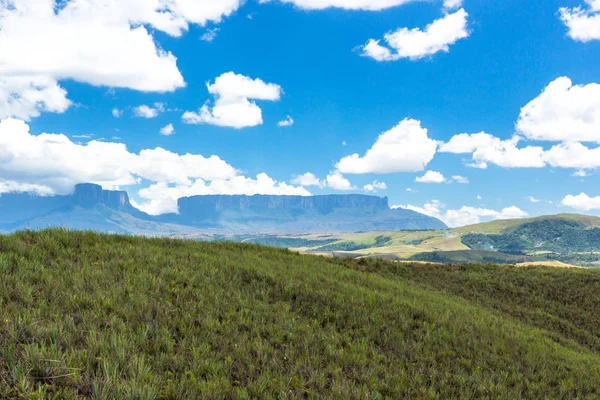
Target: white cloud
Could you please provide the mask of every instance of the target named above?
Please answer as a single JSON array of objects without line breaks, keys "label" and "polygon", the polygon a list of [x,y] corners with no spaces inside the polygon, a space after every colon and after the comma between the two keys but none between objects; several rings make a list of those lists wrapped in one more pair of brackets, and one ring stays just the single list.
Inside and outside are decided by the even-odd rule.
[{"label": "white cloud", "polygon": [[123,111],[122,111],[117,108],[113,108],[111,112],[113,117],[117,118],[121,118],[123,114]]},{"label": "white cloud", "polygon": [[470,183],[468,178],[458,175],[454,175],[456,176],[452,176],[452,180],[457,183],[462,184],[466,184]]},{"label": "white cloud", "polygon": [[282,182],[277,182],[263,172],[254,179],[241,176],[236,176],[229,179],[217,179],[207,182],[202,179],[197,179],[193,182],[177,185],[170,185],[164,182],[159,182],[139,191],[139,196],[144,199],[144,203],[135,203],[136,207],[151,215],[155,215],[178,212],[177,202],[178,198],[199,195],[224,194],[231,195],[238,194],[253,195],[258,194],[311,196],[310,192],[301,187],[295,187]]},{"label": "white cloud", "polygon": [[600,39],[600,0],[584,0],[588,5],[587,9],[580,7],[571,8],[563,7],[559,9],[560,17],[563,22],[568,27],[568,36],[577,41],[586,42]]},{"label": "white cloud", "polygon": [[237,170],[216,156],[206,157],[199,155],[188,154],[182,155],[160,148],[143,150],[138,154],[129,152],[123,143],[102,142],[95,140],[82,144],[73,143],[66,135],[44,133],[37,135],[30,134],[28,125],[20,120],[8,119],[0,122],[0,178],[7,181],[14,181],[24,185],[36,185],[51,188],[54,193],[64,194],[70,192],[75,184],[85,182],[97,183],[109,188],[137,184],[141,178],[156,182],[160,181],[178,184],[188,184],[193,180],[198,178],[207,180],[228,179],[237,176]]},{"label": "white cloud", "polygon": [[573,176],[578,177],[586,177],[588,175],[586,171],[584,170],[579,170],[574,173],[573,172]]},{"label": "white cloud", "polygon": [[323,182],[312,173],[308,172],[302,175],[296,176],[291,180],[291,184],[298,185],[303,187],[307,187],[314,186],[323,187],[327,182]]},{"label": "white cloud", "polygon": [[169,124],[162,128],[161,127],[160,133],[161,135],[168,136],[172,135],[176,132],[175,131],[173,124]]},{"label": "white cloud", "polygon": [[270,83],[266,83],[259,79],[254,79],[228,71],[217,78],[213,84],[207,83],[208,92],[216,98],[212,110],[207,103],[199,109],[199,113],[187,111],[182,118],[185,123],[194,124],[208,124],[226,127],[241,128],[257,126],[263,124],[262,111],[253,100],[278,101],[283,91],[280,85]]},{"label": "white cloud", "polygon": [[387,47],[381,46],[379,40],[371,39],[362,48],[362,55],[380,61],[394,61],[404,58],[408,58],[412,60],[416,60],[433,55],[439,52],[449,52],[449,46],[456,43],[457,41],[468,37],[469,33],[467,29],[467,19],[468,15],[464,9],[460,9],[454,13],[446,15],[430,24],[423,30],[417,28],[411,29],[405,28],[401,28],[393,32],[386,33],[384,37]]},{"label": "white cloud", "polygon": [[150,119],[157,117],[161,113],[165,110],[163,103],[155,103],[153,107],[145,105],[141,105],[133,109],[134,114],[135,116]]},{"label": "white cloud", "polygon": [[341,173],[356,174],[376,173],[380,174],[400,172],[415,172],[424,170],[436,153],[437,142],[427,136],[427,129],[421,127],[421,122],[413,119],[405,119],[392,129],[380,135],[373,146],[361,157],[357,154],[344,157],[337,163],[336,167]]},{"label": "white cloud", "polygon": [[421,177],[417,177],[414,182],[421,183],[443,183],[447,181],[443,174],[439,172],[435,171],[428,171]]},{"label": "white cloud", "polygon": [[584,193],[575,196],[573,195],[568,195],[561,201],[561,205],[570,207],[575,209],[579,211],[588,211],[600,209],[600,196],[595,197],[591,197]]},{"label": "white cloud", "polygon": [[402,208],[412,210],[441,220],[446,223],[449,227],[456,227],[480,223],[484,220],[511,219],[527,217],[527,213],[517,207],[513,206],[505,208],[501,211],[497,211],[489,209],[479,208],[464,206],[457,210],[447,209],[447,207],[438,200],[434,200],[421,207],[410,205],[393,206],[392,208]]},{"label": "white cloud", "polygon": [[212,29],[208,29],[200,38],[202,41],[211,42],[216,38],[218,31],[219,33],[219,28],[214,28]]},{"label": "white cloud", "polygon": [[600,96],[600,85],[595,83],[584,85],[574,85],[568,77],[561,77],[550,83],[541,94],[522,109],[517,125],[517,131],[526,137],[533,140],[579,142],[593,142],[600,143]]},{"label": "white cloud", "polygon": [[104,0],[100,1],[82,0],[11,0],[0,2],[0,111],[0,118],[15,117],[25,120],[36,117],[42,112],[63,113],[71,104],[66,92],[58,83],[64,79],[97,86],[125,88],[146,92],[168,92],[183,87],[185,83],[176,63],[176,57],[156,44],[152,31],[157,30],[178,37],[188,28],[189,23],[204,25],[207,21],[218,22],[233,12],[241,5],[241,0],[201,1],[183,0]]},{"label": "white cloud", "polygon": [[[385,9],[417,1],[418,0],[279,0],[280,2],[292,4],[302,9],[309,10],[322,10],[328,8],[341,8],[351,10],[359,10],[376,11]],[[274,0],[260,0],[259,3],[267,3]]]},{"label": "white cloud", "polygon": [[543,168],[546,164],[544,157],[544,148],[536,146],[529,146],[521,148],[517,146],[521,138],[516,136],[508,140],[502,140],[484,132],[474,134],[460,134],[451,138],[450,141],[440,146],[440,152],[445,153],[463,154],[472,153],[473,163],[468,166],[479,168],[487,168],[489,163],[508,168]]},{"label": "white cloud", "polygon": [[376,193],[378,190],[386,190],[388,185],[384,182],[380,182],[376,180],[373,183],[365,185],[363,188],[366,192]]},{"label": "white cloud", "polygon": [[477,198],[477,200],[482,200],[483,199],[481,195],[478,195]]},{"label": "white cloud", "polygon": [[357,188],[351,184],[349,180],[344,177],[340,172],[336,171],[331,173],[327,176],[326,181],[327,187],[328,187],[334,190],[343,191],[349,191],[354,190]]},{"label": "white cloud", "polygon": [[287,118],[285,120],[279,121],[277,125],[280,127],[287,127],[292,126],[295,122],[293,118],[289,116],[287,116]]},{"label": "white cloud", "polygon": [[444,0],[444,5],[443,5],[446,10],[453,10],[461,8],[463,4],[463,0]]},{"label": "white cloud", "polygon": [[540,203],[541,201],[542,200],[536,199],[536,198],[532,196],[528,196],[527,199],[532,203]]},{"label": "white cloud", "polygon": [[[30,191],[43,195],[70,193],[77,183],[89,182],[99,184],[108,189],[114,189],[149,181],[150,186],[140,191],[139,195],[144,201],[136,206],[153,214],[176,212],[177,199],[184,195],[207,194],[274,194],[311,195],[306,189],[283,182],[276,182],[264,173],[260,174],[254,179],[239,175],[238,171],[217,156],[204,157],[198,154],[179,154],[160,148],[142,150],[138,154],[129,152],[124,144],[94,141],[83,144],[74,143],[64,135],[44,133],[32,136],[26,123],[15,119],[0,120],[0,193],[12,191]],[[333,176],[331,184],[343,182]]]}]

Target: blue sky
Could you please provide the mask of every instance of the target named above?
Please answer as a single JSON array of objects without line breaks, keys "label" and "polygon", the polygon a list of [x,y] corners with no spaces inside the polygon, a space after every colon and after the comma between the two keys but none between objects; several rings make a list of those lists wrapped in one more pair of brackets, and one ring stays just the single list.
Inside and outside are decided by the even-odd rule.
[{"label": "blue sky", "polygon": [[[65,193],[82,180],[128,191],[138,207],[155,214],[175,211],[179,196],[213,193],[323,194],[328,193],[369,193],[389,197],[390,203],[438,216],[453,226],[497,218],[572,212],[600,213],[597,169],[600,165],[600,82],[600,0],[546,0],[542,2],[511,0],[465,1],[346,0],[224,1],[218,5],[202,2],[186,7],[183,0],[158,1],[71,0],[57,10],[53,1],[14,0],[10,6],[0,4],[0,47],[10,46],[0,62],[0,191],[34,191],[44,194]],[[48,6],[48,13],[33,10],[32,4]],[[172,124],[172,135],[161,135],[161,129]],[[370,53],[369,39],[382,55]],[[294,123],[288,126],[277,126],[289,117]],[[214,32],[211,42],[202,36]]]}]

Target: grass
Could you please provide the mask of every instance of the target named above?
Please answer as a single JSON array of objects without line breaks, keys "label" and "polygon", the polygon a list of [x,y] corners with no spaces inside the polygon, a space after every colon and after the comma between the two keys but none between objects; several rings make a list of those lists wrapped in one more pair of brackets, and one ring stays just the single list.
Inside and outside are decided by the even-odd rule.
[{"label": "grass", "polygon": [[464,233],[497,234],[509,232],[522,224],[546,220],[557,220],[557,219],[573,221],[581,223],[590,228],[600,228],[600,217],[575,214],[560,214],[556,215],[522,219],[500,220],[473,225],[453,229],[455,232]]},{"label": "grass", "polygon": [[432,399],[599,398],[600,390],[600,271],[486,266],[440,266],[318,257],[249,244],[212,243],[102,235],[87,232],[49,230],[0,236],[0,399],[104,399],[125,398],[148,399],[277,399],[325,398],[344,399]]}]

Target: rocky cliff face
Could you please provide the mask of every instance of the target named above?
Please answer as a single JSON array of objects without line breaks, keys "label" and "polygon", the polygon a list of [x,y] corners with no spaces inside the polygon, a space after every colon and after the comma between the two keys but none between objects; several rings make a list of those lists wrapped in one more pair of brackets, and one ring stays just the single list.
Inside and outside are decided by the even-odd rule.
[{"label": "rocky cliff face", "polygon": [[373,196],[359,195],[336,195],[314,196],[289,196],[257,195],[253,196],[237,195],[230,196],[224,195],[210,195],[206,196],[195,196],[180,199],[178,203],[180,214],[184,215],[204,213],[211,211],[276,209],[281,210],[315,210],[322,213],[330,212],[336,209],[388,209],[388,199]]},{"label": "rocky cliff face", "polygon": [[4,194],[0,196],[0,230],[13,230],[29,226],[33,228],[40,226],[70,226],[79,229],[95,229],[102,226],[111,226],[107,231],[118,232],[118,223],[127,224],[133,217],[135,221],[166,222],[179,224],[191,229],[211,229],[238,232],[345,232],[380,230],[392,230],[443,229],[447,227],[440,221],[409,210],[390,210],[387,198],[361,195],[291,196],[271,196],[267,195],[245,196],[197,196],[180,199],[178,216],[174,214],[152,217],[133,207],[126,192],[103,190],[101,186],[93,184],[81,184],[76,186],[72,195],[43,197],[33,194]]},{"label": "rocky cliff face", "polygon": [[114,209],[125,209],[131,207],[131,206],[127,192],[123,191],[111,191],[103,190],[101,186],[93,184],[77,184],[74,192],[71,196],[71,203],[77,205],[84,207],[91,207],[97,204],[101,204]]},{"label": "rocky cliff face", "polygon": [[211,195],[183,198],[179,200],[179,215],[171,217],[173,222],[191,226],[238,231],[289,232],[323,232],[332,231],[345,232],[376,230],[397,230],[406,229],[411,230],[446,229],[445,224],[438,220],[409,210],[390,210],[388,203],[388,199],[374,196],[360,195],[294,196],[272,196],[268,195],[240,196]]}]

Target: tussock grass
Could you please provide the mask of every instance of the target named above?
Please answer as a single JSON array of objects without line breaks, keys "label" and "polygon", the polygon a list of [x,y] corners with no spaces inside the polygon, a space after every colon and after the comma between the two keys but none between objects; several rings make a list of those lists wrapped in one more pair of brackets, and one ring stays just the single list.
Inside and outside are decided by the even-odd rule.
[{"label": "tussock grass", "polygon": [[435,399],[598,398],[600,394],[600,358],[598,336],[598,272],[584,270],[512,269],[489,266],[422,266],[375,261],[330,259],[248,244],[212,243],[114,236],[56,230],[0,236],[0,398],[5,399],[168,399],[327,398],[350,399]]}]

